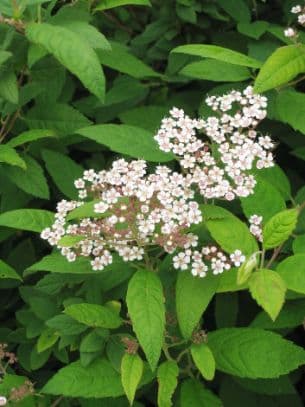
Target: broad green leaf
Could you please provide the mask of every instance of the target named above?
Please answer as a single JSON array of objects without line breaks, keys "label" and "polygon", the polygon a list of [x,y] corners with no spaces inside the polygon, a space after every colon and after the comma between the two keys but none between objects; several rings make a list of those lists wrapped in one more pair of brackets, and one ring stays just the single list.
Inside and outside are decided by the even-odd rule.
[{"label": "broad green leaf", "polygon": [[134,275],[129,282],[126,299],[129,313],[132,323],[133,329],[146,356],[152,371],[156,368],[160,356],[164,338],[163,338],[165,327],[165,314],[164,299],[161,281],[157,275],[150,271],[146,270],[139,270]]},{"label": "broad green leaf", "polygon": [[24,161],[18,154],[14,149],[6,145],[0,145],[0,162],[19,167],[21,167],[22,169],[26,169],[26,164]]},{"label": "broad green leaf", "polygon": [[246,23],[242,22],[237,25],[237,30],[241,33],[257,40],[258,39],[266,32],[269,26],[269,23],[265,21],[255,21],[251,23],[246,22]]},{"label": "broad green leaf", "polygon": [[16,271],[10,266],[6,263],[0,259],[0,280],[3,279],[9,279],[22,280],[22,279]]},{"label": "broad green leaf", "polygon": [[125,353],[122,359],[121,366],[121,375],[122,385],[124,389],[126,395],[131,405],[133,404],[135,393],[140,382],[143,372],[143,367],[144,367],[142,359],[136,354],[131,354]]},{"label": "broad green leaf", "polygon": [[0,51],[0,66],[9,59],[12,55],[12,53],[7,51],[1,50]]},{"label": "broad green leaf", "polygon": [[217,2],[223,10],[227,12],[233,19],[239,22],[250,22],[251,18],[251,14],[248,6],[244,0],[217,0]]},{"label": "broad green leaf", "polygon": [[101,200],[95,200],[93,201],[87,202],[71,211],[67,216],[67,220],[80,219],[90,217],[99,217],[99,215],[103,215],[108,216],[109,213],[105,214],[97,214],[94,209],[95,204]]},{"label": "broad green leaf", "polygon": [[141,79],[154,77],[159,78],[161,75],[153,70],[152,68],[130,53],[127,47],[115,42],[110,42],[112,51],[100,50],[96,51],[101,64],[120,72],[132,76],[132,77]]},{"label": "broad green leaf", "polygon": [[233,253],[236,249],[240,249],[245,255],[250,255],[258,251],[257,243],[252,235],[251,235],[247,226],[230,212],[224,208],[212,205],[201,205],[201,208],[205,224],[210,233],[215,241],[220,245],[222,249],[229,253]]},{"label": "broad green leaf", "polygon": [[85,87],[92,93],[100,99],[104,101],[105,91],[105,82],[104,75],[96,54],[93,49],[89,47],[87,42],[82,39],[82,37],[66,28],[43,23],[44,24],[30,23],[26,29],[26,35],[29,41],[42,46],[48,50],[62,64],[69,70],[78,77]]},{"label": "broad green leaf", "polygon": [[[304,106],[305,102],[305,95],[292,89],[284,91],[278,93],[275,100],[274,113],[274,118],[288,124],[295,130],[297,130],[305,134],[305,110]],[[305,52],[304,54],[304,62],[305,60]],[[305,61],[304,64],[305,67]]]},{"label": "broad green leaf", "polygon": [[10,211],[0,214],[0,226],[3,226],[16,229],[37,232],[41,232],[45,228],[51,226],[54,221],[54,214],[46,210],[34,209],[19,209]]},{"label": "broad green leaf", "polygon": [[305,72],[305,46],[301,43],[296,45],[290,45],[278,48],[267,60],[262,67],[255,81],[254,89],[257,93],[261,93],[287,83],[293,79],[299,74]]},{"label": "broad green leaf", "polygon": [[236,376],[254,379],[259,378],[275,378],[288,373],[305,363],[305,351],[291,342],[272,332],[254,328],[225,328],[209,333],[208,338],[208,343],[214,355],[216,362],[216,368],[225,373]]},{"label": "broad green leaf", "polygon": [[182,383],[180,395],[180,407],[220,407],[223,405],[220,399],[209,390],[205,388],[202,383],[194,379],[188,379]]},{"label": "broad green leaf", "polygon": [[243,211],[247,218],[249,218],[254,214],[256,214],[263,217],[263,223],[267,222],[270,218],[279,212],[284,210],[286,207],[285,200],[281,194],[272,184],[267,181],[263,179],[258,179],[257,183],[254,190],[254,193],[245,198],[241,198],[241,203]]},{"label": "broad green leaf", "polygon": [[69,157],[56,151],[48,150],[43,149],[42,152],[42,156],[45,162],[47,170],[51,176],[54,182],[60,191],[70,199],[77,199],[78,193],[74,185],[74,181],[82,176],[84,171],[83,168]]},{"label": "broad green leaf", "polygon": [[63,103],[51,103],[47,104],[41,104],[29,110],[26,116],[26,120],[30,128],[34,129],[45,129],[48,131],[53,131],[60,136],[64,136],[72,134],[77,130],[86,126],[89,126],[91,123],[85,116],[71,106]]},{"label": "broad green leaf", "polygon": [[87,330],[87,326],[86,326],[67,315],[61,314],[62,315],[57,315],[46,321],[45,324],[54,331],[58,334],[62,336],[71,335],[77,335]]},{"label": "broad green leaf", "polygon": [[42,333],[38,339],[37,344],[37,349],[38,353],[44,352],[46,350],[52,347],[57,341],[59,337],[59,334],[52,329],[50,328],[46,328]]},{"label": "broad green leaf", "polygon": [[225,62],[237,65],[255,68],[261,67],[262,63],[259,61],[249,57],[248,56],[232,50],[218,46],[214,45],[200,44],[191,44],[175,47],[171,52],[176,53],[180,53],[192,55],[201,57],[214,59]]},{"label": "broad green leaf", "polygon": [[17,105],[19,100],[19,92],[18,87],[17,78],[14,72],[3,70],[2,72],[1,70],[0,81],[0,95],[2,98],[15,105]]},{"label": "broad green leaf", "polygon": [[295,238],[292,244],[292,246],[294,254],[300,254],[305,253],[305,234],[301,235],[300,235]]},{"label": "broad green leaf", "polygon": [[251,327],[266,329],[281,329],[294,328],[303,324],[305,312],[305,300],[298,300],[286,302],[279,315],[275,321],[272,321],[270,317],[264,312],[259,313],[251,323]]},{"label": "broad green leaf", "polygon": [[58,241],[58,245],[62,247],[72,247],[86,238],[85,236],[73,235],[67,235],[63,237]]},{"label": "broad green leaf", "polygon": [[22,169],[17,167],[9,166],[5,168],[5,173],[8,178],[23,191],[31,195],[44,199],[49,199],[49,190],[47,182],[43,170],[40,165],[35,159],[28,155],[22,155],[22,159],[25,161],[26,169]]},{"label": "broad green leaf", "polygon": [[199,344],[191,344],[191,354],[195,364],[199,370],[204,379],[209,380],[213,380],[215,373],[215,360],[212,352],[208,345],[204,343]]},{"label": "broad green leaf", "polygon": [[284,281],[277,272],[271,270],[265,269],[261,269],[253,274],[249,280],[249,289],[252,296],[261,307],[267,312],[273,321],[276,319],[285,301],[286,285]]},{"label": "broad green leaf", "polygon": [[289,200],[291,196],[291,188],[289,179],[285,173],[277,164],[272,167],[266,168],[254,171],[254,174],[258,183],[262,179],[268,182],[274,186],[281,194],[285,200]]},{"label": "broad green leaf", "polygon": [[170,161],[175,157],[171,154],[162,152],[158,147],[157,143],[154,139],[152,133],[140,128],[126,125],[108,124],[96,125],[80,129],[77,133],[83,136],[95,141],[100,144],[104,144],[113,151],[128,155],[132,157],[139,158],[154,162],[165,162]]},{"label": "broad green leaf", "polygon": [[91,327],[97,327],[113,329],[117,328],[121,325],[122,321],[120,317],[116,313],[112,311],[107,307],[96,304],[79,303],[81,304],[74,304],[67,307],[64,312],[71,317],[77,321]]},{"label": "broad green leaf", "polygon": [[52,137],[56,137],[56,133],[52,130],[42,129],[32,129],[34,130],[29,130],[24,132],[17,136],[9,140],[6,144],[6,145],[10,147],[14,147],[22,145],[29,142],[38,140],[44,138]]},{"label": "broad green leaf", "polygon": [[109,9],[122,6],[128,5],[132,5],[132,6],[136,5],[141,6],[151,6],[151,4],[149,0],[100,0],[96,7],[95,8],[96,11],[100,11]]},{"label": "broad green leaf", "polygon": [[210,274],[203,278],[195,277],[188,271],[183,272],[179,272],[176,285],[176,309],[179,326],[183,337],[187,339],[191,338],[193,332],[199,322],[202,315],[216,292],[219,280],[214,275]]},{"label": "broad green leaf", "polygon": [[101,336],[99,333],[101,330],[99,329],[98,329],[91,332],[86,336],[82,339],[80,346],[80,352],[83,353],[99,352],[103,350],[105,344],[105,340],[108,338],[109,332],[107,329],[102,330],[105,336]]},{"label": "broad green leaf", "polygon": [[246,283],[240,284],[239,285],[237,281],[238,269],[234,267],[233,266],[228,273],[223,273],[218,276],[219,282],[219,284],[217,288],[217,293],[222,293],[233,292],[242,290],[247,289],[247,285]]},{"label": "broad green leaf", "polygon": [[194,62],[186,66],[179,72],[183,75],[191,78],[205,80],[220,82],[238,82],[246,80],[251,77],[250,71],[246,67],[242,66],[234,65],[230,63],[225,62],[213,59],[206,59],[198,62]]},{"label": "broad green leaf", "polygon": [[165,106],[159,106],[149,105],[147,106],[140,106],[133,109],[124,111],[125,112],[120,113],[119,117],[122,123],[128,125],[133,126],[137,126],[145,129],[153,133],[157,132],[157,131],[160,126],[162,119],[168,115],[168,108]]},{"label": "broad green leaf", "polygon": [[265,249],[269,249],[274,248],[280,245],[286,241],[289,237],[295,228],[297,223],[298,213],[298,209],[290,209],[278,213],[271,218],[265,225],[263,229],[263,245]]},{"label": "broad green leaf", "polygon": [[176,388],[178,383],[179,367],[175,361],[165,361],[159,366],[157,371],[158,385],[158,407],[168,407],[172,406],[172,396]]},{"label": "broad green leaf", "polygon": [[78,360],[59,370],[47,383],[42,389],[42,393],[57,395],[62,395],[68,397],[99,398],[110,397],[117,397],[124,394],[119,373],[114,370],[110,363],[105,359],[98,359],[88,366],[84,368]]},{"label": "broad green leaf", "polygon": [[305,254],[298,254],[289,257],[277,265],[277,271],[284,281],[285,281],[287,288],[298,293],[305,294]]},{"label": "broad green leaf", "polygon": [[33,347],[30,354],[30,364],[31,370],[36,370],[40,369],[43,365],[45,365],[49,358],[51,353],[51,349],[48,349],[44,351],[39,353],[35,347]]}]

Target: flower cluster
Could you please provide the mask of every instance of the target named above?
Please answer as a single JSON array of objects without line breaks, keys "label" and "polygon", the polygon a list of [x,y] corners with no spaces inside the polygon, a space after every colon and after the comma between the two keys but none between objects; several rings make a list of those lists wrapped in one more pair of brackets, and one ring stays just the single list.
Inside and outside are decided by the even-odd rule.
[{"label": "flower cluster", "polygon": [[[270,151],[274,146],[269,136],[260,136],[256,128],[260,121],[266,117],[267,98],[253,93],[253,88],[249,86],[242,92],[233,91],[223,96],[211,96],[206,99],[206,103],[215,111],[215,115],[203,120],[192,119],[186,115],[183,110],[174,108],[170,111],[171,117],[163,119],[161,128],[155,137],[160,149],[166,152],[172,152],[177,156],[189,182],[197,186],[202,196],[208,199],[225,199],[230,201],[238,197],[246,197],[252,193],[256,183],[255,178],[250,172],[253,168],[261,169],[273,166],[273,157]],[[201,133],[205,136],[206,140],[196,137]]]},{"label": "flower cluster", "polygon": [[249,228],[251,233],[255,236],[257,240],[261,242],[263,241],[262,226],[262,220],[263,220],[262,216],[261,216],[254,214],[249,218],[250,228]]},{"label": "flower cluster", "polygon": [[[199,224],[203,219],[198,203],[194,200],[195,192],[201,193],[205,199],[214,198],[231,200],[237,197],[245,197],[252,193],[256,182],[251,170],[273,166],[273,157],[270,151],[274,145],[269,137],[260,135],[255,128],[266,115],[266,98],[253,93],[253,89],[249,87],[242,92],[233,91],[226,95],[207,98],[207,104],[215,111],[215,115],[205,120],[190,119],[182,110],[175,108],[171,109],[171,117],[163,119],[161,128],[155,138],[163,151],[172,151],[178,159],[183,170],[182,174],[171,170],[166,166],[157,166],[154,172],[148,174],[146,161],[140,160],[129,161],[122,159],[115,160],[110,169],[97,172],[91,169],[84,172],[83,177],[74,181],[80,197],[75,201],[62,201],[58,203],[54,224],[41,233],[41,237],[58,248],[68,261],[73,262],[78,256],[87,257],[90,261],[93,270],[102,270],[112,262],[114,254],[119,256],[125,261],[140,261],[145,260],[150,249],[161,248],[162,252],[173,254],[173,265],[176,269],[185,270],[189,269],[194,276],[204,277],[210,268],[213,274],[219,274],[234,266],[238,267],[246,260],[240,249],[226,256],[217,246],[200,247],[199,238],[196,234],[190,232],[190,227]],[[199,133],[205,136],[205,140],[198,137]]]},{"label": "flower cluster", "polygon": [[[305,26],[305,7],[300,5],[296,5],[291,8],[291,13],[299,15],[298,16],[297,21],[299,25],[304,26]],[[284,35],[288,38],[295,38],[298,36],[298,32],[295,28],[289,27],[288,28],[284,30]]]}]

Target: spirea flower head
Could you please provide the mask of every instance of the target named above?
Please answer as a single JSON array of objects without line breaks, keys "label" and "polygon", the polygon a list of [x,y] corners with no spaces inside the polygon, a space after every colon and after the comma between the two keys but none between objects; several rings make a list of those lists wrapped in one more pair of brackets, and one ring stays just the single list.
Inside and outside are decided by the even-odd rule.
[{"label": "spirea flower head", "polygon": [[246,197],[252,193],[256,183],[254,176],[249,172],[255,168],[261,169],[270,167],[274,165],[272,152],[273,144],[269,136],[261,136],[256,128],[260,121],[266,117],[267,98],[254,94],[253,89],[249,86],[242,92],[233,91],[223,96],[211,96],[206,99],[206,103],[215,111],[215,115],[203,120],[192,119],[180,109],[174,108],[170,111],[171,116],[163,120],[160,129],[155,137],[161,150],[174,153],[177,157],[181,166],[186,174],[190,184],[196,185],[203,196],[208,199],[214,198],[232,200],[237,197]]},{"label": "spirea flower head", "polygon": [[[291,8],[291,13],[294,14],[298,15],[297,17],[297,21],[299,25],[304,26],[305,24],[305,7],[300,5],[296,5]],[[295,28],[289,27],[288,28],[284,30],[284,35],[288,38],[295,38],[298,36],[298,32]]]}]

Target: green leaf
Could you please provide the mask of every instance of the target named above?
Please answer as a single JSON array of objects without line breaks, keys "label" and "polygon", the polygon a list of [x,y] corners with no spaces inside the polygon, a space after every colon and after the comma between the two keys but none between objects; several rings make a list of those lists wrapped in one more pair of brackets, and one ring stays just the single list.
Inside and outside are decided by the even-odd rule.
[{"label": "green leaf", "polygon": [[301,326],[304,320],[305,310],[305,300],[298,300],[286,302],[279,315],[275,321],[272,321],[270,317],[264,312],[259,313],[251,323],[251,327],[257,328],[268,329],[281,329],[294,328],[298,326]]},{"label": "green leaf", "polygon": [[220,407],[223,405],[220,399],[214,395],[211,391],[205,388],[202,383],[194,379],[188,379],[182,383],[181,391],[180,396],[180,407]]},{"label": "green leaf", "polygon": [[251,38],[258,39],[266,32],[269,26],[269,23],[265,21],[255,21],[251,23],[244,23],[242,22],[237,25],[237,28],[239,32]]},{"label": "green leaf", "polygon": [[198,44],[191,44],[175,47],[171,52],[176,53],[180,53],[192,55],[201,57],[214,59],[225,62],[237,65],[255,68],[259,68],[263,64],[259,61],[238,52],[229,49],[214,45]]},{"label": "green leaf", "polygon": [[241,198],[241,203],[243,211],[247,218],[249,218],[254,214],[256,214],[263,217],[263,223],[267,222],[272,216],[286,208],[285,200],[281,194],[272,184],[267,181],[263,179],[259,179],[254,189],[254,193],[245,198]]},{"label": "green leaf", "polygon": [[42,392],[47,394],[60,395],[71,397],[95,398],[116,397],[123,395],[124,393],[121,383],[121,379],[119,374],[106,359],[98,359],[85,368],[81,365],[80,361],[74,362],[59,370],[47,383],[43,388]]},{"label": "green leaf", "polygon": [[[295,130],[297,130],[305,134],[305,110],[304,106],[305,102],[305,96],[302,92],[297,92],[291,89],[291,90],[282,91],[278,93],[275,100],[274,113],[274,118],[280,121],[289,125]],[[305,55],[304,58],[305,61]]]},{"label": "green leaf", "polygon": [[131,354],[125,353],[122,359],[121,366],[121,375],[122,385],[124,389],[126,395],[131,405],[133,404],[135,393],[140,382],[142,377],[143,371],[143,367],[144,367],[142,359],[136,354]]},{"label": "green leaf", "polygon": [[103,72],[96,54],[93,49],[89,47],[87,42],[82,39],[82,37],[66,28],[43,23],[44,24],[30,23],[26,29],[26,35],[29,41],[42,46],[58,60],[63,65],[80,79],[84,86],[93,94],[103,101],[105,94],[105,80]]},{"label": "green leaf", "polygon": [[46,167],[54,182],[60,191],[70,199],[77,199],[78,193],[74,185],[74,181],[83,176],[84,169],[69,157],[63,154],[51,150],[47,150],[43,149],[42,152],[42,156],[45,162]]},{"label": "green leaf", "polygon": [[112,51],[100,50],[96,51],[101,64],[120,72],[132,76],[132,77],[141,79],[148,78],[159,78],[161,75],[153,70],[152,68],[130,53],[127,47],[115,42],[110,42]]},{"label": "green leaf", "polygon": [[17,166],[23,169],[26,169],[26,164],[24,161],[18,154],[14,149],[6,145],[0,145],[0,162],[2,162],[6,163],[10,165]]},{"label": "green leaf", "polygon": [[289,209],[276,214],[266,223],[263,229],[263,245],[265,249],[269,249],[274,248],[280,245],[286,241],[294,230],[296,226],[298,215],[298,209]]},{"label": "green leaf", "polygon": [[91,327],[97,327],[113,329],[118,328],[122,323],[121,318],[114,312],[107,307],[96,304],[79,303],[81,304],[74,304],[67,307],[64,312],[71,317],[77,321]]},{"label": "green leaf", "polygon": [[80,345],[80,352],[82,353],[101,352],[103,349],[105,344],[105,340],[106,340],[110,332],[105,329],[106,330],[103,330],[105,334],[105,336],[98,335],[101,330],[96,330],[91,332],[86,336],[82,339],[82,341]]},{"label": "green leaf", "polygon": [[244,263],[239,267],[237,274],[237,285],[241,285],[247,282],[251,275],[251,274],[258,265],[258,253],[253,253],[252,255],[247,258],[246,259]]},{"label": "green leaf", "polygon": [[51,328],[57,333],[62,336],[71,335],[77,335],[87,330],[87,326],[86,326],[71,318],[70,316],[61,314],[63,315],[57,315],[53,317],[44,323],[50,328]]},{"label": "green leaf", "polygon": [[46,210],[34,209],[19,209],[11,211],[0,214],[0,226],[3,226],[12,228],[22,230],[37,232],[41,232],[43,229],[52,225],[54,221],[54,214]]},{"label": "green leaf", "polygon": [[255,177],[259,183],[261,179],[266,181],[278,190],[281,194],[285,200],[289,200],[291,196],[291,188],[289,179],[285,173],[277,164],[272,167],[256,170],[254,173]]},{"label": "green leaf", "polygon": [[24,132],[17,136],[9,140],[6,144],[6,145],[10,147],[14,147],[22,145],[29,142],[38,140],[44,138],[52,137],[56,137],[56,133],[52,130],[42,129],[32,129],[34,130],[29,130]]},{"label": "green leaf", "polygon": [[299,74],[305,72],[305,46],[301,43],[296,45],[290,45],[278,48],[267,60],[262,67],[255,81],[254,89],[256,93],[261,93],[287,83],[293,79]]},{"label": "green leaf", "polygon": [[95,7],[95,11],[100,11],[109,9],[122,6],[128,5],[132,5],[132,6],[136,5],[141,6],[151,6],[151,4],[149,0],[100,0],[99,4]]},{"label": "green leaf", "polygon": [[44,199],[49,199],[49,190],[48,186],[43,170],[39,164],[35,159],[28,155],[22,155],[22,159],[24,160],[26,166],[26,170],[16,167],[9,166],[5,168],[5,173],[12,182],[25,192],[36,197]]},{"label": "green leaf", "polygon": [[275,378],[288,373],[305,363],[305,351],[291,342],[272,332],[259,329],[249,328],[225,328],[209,333],[208,338],[208,343],[214,355],[216,362],[216,368],[223,372],[236,376],[254,379],[259,378]]},{"label": "green leaf", "polygon": [[3,279],[9,279],[22,280],[22,279],[16,271],[10,266],[0,259],[0,282],[2,278]]},{"label": "green leaf", "polygon": [[175,157],[171,154],[162,152],[158,147],[157,143],[154,139],[152,133],[140,128],[126,125],[108,124],[96,125],[84,128],[78,131],[77,133],[83,136],[95,141],[100,144],[104,144],[113,151],[128,155],[132,157],[139,158],[154,162],[165,162],[170,161]]},{"label": "green leaf", "polygon": [[126,299],[129,313],[132,323],[133,329],[146,356],[152,371],[155,369],[159,359],[164,339],[163,337],[165,328],[165,314],[164,299],[161,281],[157,275],[150,271],[144,270],[139,270],[134,275],[129,282]]},{"label": "green leaf", "polygon": [[79,129],[90,125],[91,123],[85,116],[71,106],[63,103],[49,103],[47,104],[40,104],[29,110],[26,116],[26,121],[30,128],[34,129],[45,129],[48,131],[53,131],[60,136],[64,136],[72,134]]},{"label": "green leaf", "polygon": [[5,71],[1,71],[0,80],[0,96],[4,99],[13,104],[17,106],[19,98],[19,93],[17,80],[16,76],[14,72],[3,70]]},{"label": "green leaf", "polygon": [[85,236],[73,235],[67,235],[63,237],[58,241],[58,245],[62,247],[72,247],[86,238]]},{"label": "green leaf", "polygon": [[256,301],[269,315],[273,321],[276,319],[285,301],[286,285],[284,281],[277,272],[270,270],[266,269],[262,269],[252,274],[249,280],[249,289],[252,296]]},{"label": "green leaf", "polygon": [[38,353],[44,352],[46,350],[52,347],[57,341],[59,337],[59,334],[52,329],[50,328],[48,328],[44,330],[38,339],[37,344],[37,349]]},{"label": "green leaf", "polygon": [[300,235],[295,238],[292,244],[293,252],[294,254],[298,254],[305,253],[305,234],[301,235]]},{"label": "green leaf", "polygon": [[199,322],[202,315],[216,292],[219,280],[215,275],[210,274],[203,278],[194,277],[189,271],[178,273],[178,276],[176,286],[176,309],[179,326],[183,337],[187,339],[191,338],[193,332]]},{"label": "green leaf", "polygon": [[109,212],[101,214],[97,214],[94,210],[94,207],[96,203],[100,202],[100,200],[95,200],[90,202],[86,202],[82,205],[81,206],[76,208],[69,213],[67,217],[67,220],[80,219],[90,217],[99,217],[99,215],[109,216]]},{"label": "green leaf", "polygon": [[172,396],[176,388],[178,383],[179,367],[175,361],[165,361],[159,366],[157,371],[158,385],[158,407],[168,407],[172,406]]},{"label": "green leaf", "polygon": [[191,344],[191,354],[195,364],[199,370],[204,379],[209,380],[213,380],[215,373],[215,360],[212,352],[208,345],[203,343],[199,344]]},{"label": "green leaf", "polygon": [[0,50],[0,66],[9,59],[12,55],[12,53],[11,52],[3,51],[5,50]]},{"label": "green leaf", "polygon": [[182,75],[196,79],[206,80],[220,82],[237,82],[246,80],[251,77],[250,71],[246,67],[242,66],[234,65],[230,63],[212,59],[207,59],[198,62],[194,62],[185,66],[180,72]]},{"label": "green leaf", "polygon": [[245,1],[243,0],[217,0],[217,2],[223,10],[227,12],[233,19],[239,22],[250,22],[251,18],[251,14],[249,9]]},{"label": "green leaf", "polygon": [[277,265],[277,271],[284,281],[285,281],[287,288],[298,293],[305,294],[305,254],[298,254],[289,257]]},{"label": "green leaf", "polygon": [[257,243],[251,234],[247,226],[230,212],[224,208],[212,205],[201,205],[201,208],[205,224],[210,233],[215,241],[220,245],[222,249],[229,253],[233,253],[236,249],[240,249],[245,255],[250,255],[258,251]]},{"label": "green leaf", "polygon": [[162,120],[168,113],[168,108],[165,106],[159,106],[150,105],[146,106],[140,106],[133,109],[127,110],[119,114],[119,117],[122,123],[132,126],[137,126],[143,128],[152,133],[157,132],[158,129]]}]

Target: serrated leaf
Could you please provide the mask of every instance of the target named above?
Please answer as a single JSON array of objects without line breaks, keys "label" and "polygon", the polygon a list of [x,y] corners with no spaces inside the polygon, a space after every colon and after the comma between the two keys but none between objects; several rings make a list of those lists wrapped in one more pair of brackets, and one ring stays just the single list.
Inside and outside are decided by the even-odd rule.
[{"label": "serrated leaf", "polygon": [[132,405],[134,399],[135,393],[140,382],[142,377],[144,365],[142,359],[136,354],[131,354],[125,353],[122,359],[121,366],[121,375],[122,385],[124,389],[126,395],[129,401],[130,405]]},{"label": "serrated leaf", "polygon": [[6,263],[0,259],[0,280],[3,279],[9,279],[22,280],[22,279],[16,271],[10,266]]},{"label": "serrated leaf", "polygon": [[65,314],[68,315],[77,321],[88,326],[93,327],[97,327],[113,329],[117,328],[121,325],[122,321],[120,317],[114,312],[107,307],[96,304],[79,303],[81,304],[73,304],[65,308]]},{"label": "serrated leaf", "polygon": [[161,281],[157,275],[150,271],[144,270],[139,270],[134,275],[129,282],[126,299],[128,308],[128,312],[131,318],[133,329],[146,356],[152,371],[155,369],[159,359],[164,339],[163,337],[165,328],[165,314],[164,299]]},{"label": "serrated leaf", "polygon": [[199,370],[202,376],[207,380],[211,380],[214,378],[215,372],[215,360],[212,352],[208,345],[204,343],[200,343],[202,344],[192,344],[191,347],[191,354],[195,364]]},{"label": "serrated leaf", "polygon": [[35,209],[18,209],[0,214],[0,226],[4,226],[16,229],[37,232],[41,232],[45,228],[51,226],[54,221],[54,213],[45,210]]},{"label": "serrated leaf", "polygon": [[289,257],[277,265],[277,271],[282,278],[285,282],[288,289],[300,293],[305,294],[305,254],[298,254]]},{"label": "serrated leaf", "polygon": [[256,93],[261,93],[287,83],[293,79],[299,74],[305,71],[305,46],[301,43],[296,45],[290,45],[278,48],[275,51],[267,60],[262,67],[255,81],[254,89]]},{"label": "serrated leaf", "polygon": [[5,173],[12,182],[25,192],[36,197],[44,199],[49,199],[49,190],[48,186],[43,170],[40,165],[35,159],[28,155],[22,155],[22,159],[25,161],[26,169],[22,169],[17,167],[11,167],[13,166],[6,167]]},{"label": "serrated leaf", "polygon": [[295,130],[297,130],[305,134],[305,110],[304,106],[305,102],[305,95],[302,93],[291,89],[285,91],[279,92],[276,96],[274,110],[274,118],[291,126]]},{"label": "serrated leaf", "polygon": [[175,361],[165,361],[159,366],[157,371],[158,385],[158,407],[168,407],[172,406],[172,396],[176,388],[178,383],[179,367]]},{"label": "serrated leaf", "polygon": [[10,147],[14,147],[22,145],[29,142],[38,140],[44,138],[52,137],[56,137],[56,133],[52,130],[42,129],[32,129],[34,130],[29,130],[24,132],[17,136],[9,140],[6,144],[6,145]]},{"label": "serrated leaf", "polygon": [[108,334],[109,336],[109,330],[108,332],[105,328],[105,335],[104,337],[100,335],[98,330],[95,330],[91,332],[86,336],[82,339],[80,346],[80,352],[83,353],[101,352],[103,350],[105,343],[105,339],[106,341]]},{"label": "serrated leaf", "polygon": [[202,205],[200,206],[203,216],[205,225],[216,242],[228,253],[232,253],[237,249],[241,250],[246,255],[250,255],[258,251],[258,245],[254,238],[249,231],[248,227],[240,220],[227,210],[221,207],[213,205]]},{"label": "serrated leaf", "polygon": [[100,0],[100,1],[95,8],[96,11],[100,11],[109,9],[122,6],[128,5],[132,5],[132,6],[136,5],[141,6],[151,6],[151,4],[149,0]]},{"label": "serrated leaf", "polygon": [[179,272],[176,285],[176,311],[180,330],[184,338],[189,339],[197,325],[203,313],[216,292],[219,281],[218,278],[211,274],[203,278],[194,277],[189,271],[184,272]]},{"label": "serrated leaf", "polygon": [[183,75],[191,78],[205,80],[220,82],[238,82],[246,80],[251,76],[250,72],[247,68],[243,66],[233,65],[233,64],[217,60],[210,59],[206,59],[198,62],[194,62],[185,66],[179,73]]},{"label": "serrated leaf", "polygon": [[50,329],[48,328],[43,331],[38,339],[37,344],[37,349],[38,353],[40,353],[50,348],[55,344],[59,337],[59,334],[52,329]]},{"label": "serrated leaf", "polygon": [[6,163],[10,165],[17,166],[23,169],[26,169],[26,164],[25,162],[19,155],[15,150],[7,145],[0,145],[0,162]]},{"label": "serrated leaf", "polygon": [[255,59],[249,57],[243,54],[229,49],[214,45],[200,44],[188,44],[190,45],[185,45],[174,48],[171,52],[176,53],[180,53],[192,55],[201,57],[214,59],[225,62],[237,65],[256,68],[259,68],[262,64],[261,62]]},{"label": "serrated leaf", "polygon": [[204,387],[202,383],[197,380],[193,379],[188,379],[182,383],[180,397],[180,407],[220,407],[223,405],[220,399],[209,390]]},{"label": "serrated leaf", "polygon": [[50,52],[62,64],[69,70],[76,75],[87,89],[103,101],[105,94],[105,80],[103,72],[96,54],[80,36],[66,28],[43,23],[44,24],[30,23],[26,29],[26,35],[29,41],[42,46]]},{"label": "serrated leaf", "polygon": [[70,199],[77,199],[78,193],[74,185],[74,181],[82,176],[84,171],[83,168],[69,157],[56,151],[43,149],[42,152],[42,156],[45,162],[47,170],[51,176],[54,182],[60,191]]},{"label": "serrated leaf", "polygon": [[276,214],[266,223],[263,229],[263,247],[266,249],[270,249],[278,246],[286,241],[294,230],[296,226],[298,215],[298,209],[289,209]]},{"label": "serrated leaf", "polygon": [[92,123],[85,116],[71,106],[63,103],[43,103],[45,104],[40,104],[29,110],[26,116],[26,120],[30,128],[35,129],[45,129],[48,131],[53,131],[60,136],[64,136],[72,134],[79,129],[89,125]]},{"label": "serrated leaf", "polygon": [[62,315],[57,315],[46,321],[45,324],[50,328],[51,328],[57,333],[62,336],[71,335],[77,335],[87,330],[87,326],[86,326],[67,315],[61,314]]},{"label": "serrated leaf", "polygon": [[294,370],[305,363],[305,351],[291,342],[274,333],[260,329],[250,328],[225,328],[209,333],[208,338],[208,343],[214,355],[216,362],[216,368],[225,373],[240,377],[245,377],[253,379],[260,378],[275,378],[288,373]]},{"label": "serrated leaf", "polygon": [[171,154],[162,152],[158,147],[157,142],[153,139],[153,134],[143,129],[134,126],[111,124],[106,124],[102,125],[95,125],[81,129],[76,133],[95,141],[100,144],[104,144],[113,151],[128,155],[132,157],[139,158],[154,162],[165,162],[170,161],[175,157]]},{"label": "serrated leaf", "polygon": [[266,269],[262,269],[252,274],[249,280],[249,289],[252,296],[256,301],[269,315],[273,321],[276,319],[285,301],[286,285],[284,281],[277,272],[270,270]]},{"label": "serrated leaf", "polygon": [[227,12],[235,21],[242,22],[250,22],[251,18],[251,14],[248,6],[244,0],[217,0],[217,2],[223,10]]},{"label": "serrated leaf", "polygon": [[93,363],[86,367],[81,366],[80,361],[74,362],[59,370],[47,383],[41,391],[46,394],[61,395],[69,397],[97,398],[112,397],[117,397],[124,394],[119,373],[113,369],[110,363],[105,359],[96,359]]},{"label": "serrated leaf", "polygon": [[15,73],[10,71],[4,70],[5,71],[1,71],[0,80],[0,95],[2,98],[15,105],[17,105],[19,100],[19,93],[17,79]]}]

